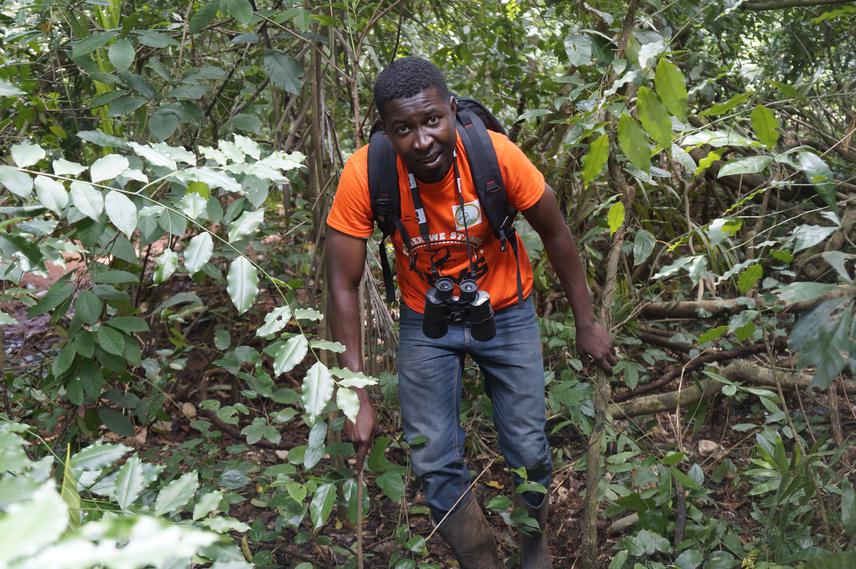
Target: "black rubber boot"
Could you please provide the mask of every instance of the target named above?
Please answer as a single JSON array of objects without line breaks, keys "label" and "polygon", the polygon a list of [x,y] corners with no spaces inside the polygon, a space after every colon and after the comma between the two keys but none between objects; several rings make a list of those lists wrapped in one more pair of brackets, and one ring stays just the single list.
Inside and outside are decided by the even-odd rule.
[{"label": "black rubber boot", "polygon": [[438,532],[451,548],[462,569],[502,569],[499,558],[496,540],[492,529],[485,518],[479,505],[473,494],[469,493],[467,497],[460,503],[455,511],[446,518],[438,528]]},{"label": "black rubber boot", "polygon": [[519,531],[520,556],[522,569],[553,569],[546,536],[546,526],[548,515],[548,496],[544,495],[541,505],[536,508],[529,506],[520,494],[516,494],[514,500],[515,508],[525,508],[529,516],[535,519],[538,523],[540,530],[527,533],[523,531]]}]

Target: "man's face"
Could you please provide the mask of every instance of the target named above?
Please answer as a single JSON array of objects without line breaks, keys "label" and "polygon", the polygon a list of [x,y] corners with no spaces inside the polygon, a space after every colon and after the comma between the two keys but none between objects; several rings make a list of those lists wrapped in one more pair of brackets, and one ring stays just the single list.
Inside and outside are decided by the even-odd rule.
[{"label": "man's face", "polygon": [[414,175],[421,181],[430,183],[440,181],[448,172],[452,165],[452,154],[455,147],[457,135],[455,127],[456,104],[451,96],[447,98],[442,97],[436,88],[430,87],[411,97],[391,100],[384,104],[383,121],[384,127],[394,149]]}]

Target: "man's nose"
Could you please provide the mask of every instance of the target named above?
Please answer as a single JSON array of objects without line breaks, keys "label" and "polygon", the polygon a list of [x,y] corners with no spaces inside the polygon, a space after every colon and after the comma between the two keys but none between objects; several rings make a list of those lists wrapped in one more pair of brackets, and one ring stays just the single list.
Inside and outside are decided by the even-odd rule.
[{"label": "man's nose", "polygon": [[424,129],[417,129],[415,138],[414,143],[414,149],[418,151],[425,151],[429,149],[431,145],[431,138],[428,132]]}]

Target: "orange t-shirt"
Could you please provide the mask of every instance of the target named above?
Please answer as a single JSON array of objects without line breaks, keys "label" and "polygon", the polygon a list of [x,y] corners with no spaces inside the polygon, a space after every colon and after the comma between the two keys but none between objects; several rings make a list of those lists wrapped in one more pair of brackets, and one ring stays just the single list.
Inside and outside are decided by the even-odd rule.
[{"label": "orange t-shirt", "polygon": [[[401,220],[410,238],[412,251],[416,256],[416,266],[412,269],[399,231],[392,235],[397,275],[404,302],[414,311],[423,312],[432,258],[441,275],[459,280],[469,269],[466,238],[460,210],[460,201],[455,186],[454,167],[442,181],[434,183],[417,183],[430,231],[429,244],[423,243],[416,217],[405,165],[399,156],[397,163],[401,202]],[[501,251],[499,240],[494,236],[486,215],[479,205],[463,143],[458,136],[457,145],[458,164],[470,238],[479,288],[488,292],[494,309],[500,309],[517,303],[516,262],[510,246]],[[367,144],[355,152],[345,164],[327,221],[330,227],[353,237],[368,238],[374,232],[367,173],[368,149]],[[488,130],[494,146],[510,205],[521,212],[539,201],[545,190],[544,177],[516,145],[504,135]],[[531,266],[521,238],[517,236],[524,298],[531,292],[533,280]]]}]

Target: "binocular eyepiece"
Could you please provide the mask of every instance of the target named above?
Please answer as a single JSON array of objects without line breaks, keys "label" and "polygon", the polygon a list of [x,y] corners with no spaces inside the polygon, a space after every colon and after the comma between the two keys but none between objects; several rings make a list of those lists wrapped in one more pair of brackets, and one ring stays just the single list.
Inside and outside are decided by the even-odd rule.
[{"label": "binocular eyepiece", "polygon": [[464,279],[458,285],[460,295],[454,295],[455,281],[448,277],[441,277],[435,281],[434,286],[426,292],[425,308],[423,318],[423,333],[428,337],[435,339],[444,336],[448,331],[448,323],[469,323],[473,338],[480,341],[486,341],[495,337],[496,332],[493,312],[488,292],[479,289],[475,279]]}]

